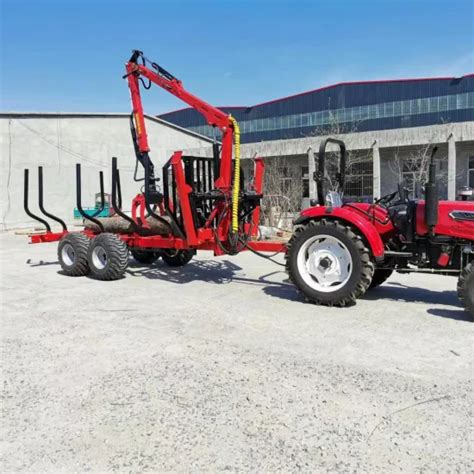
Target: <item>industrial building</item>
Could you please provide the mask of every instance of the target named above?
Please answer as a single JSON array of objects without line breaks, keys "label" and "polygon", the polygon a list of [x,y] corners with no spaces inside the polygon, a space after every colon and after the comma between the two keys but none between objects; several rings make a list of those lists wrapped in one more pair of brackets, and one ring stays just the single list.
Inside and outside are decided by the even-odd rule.
[{"label": "industrial building", "polygon": [[[392,191],[402,177],[412,184],[416,177],[416,168],[404,165],[405,161],[424,153],[433,145],[438,144],[441,196],[455,199],[460,188],[467,186],[474,187],[474,74],[463,77],[350,83],[339,84],[250,107],[222,107],[238,119],[242,134],[242,153],[246,174],[251,173],[251,158],[257,155],[267,159],[267,174],[279,172],[282,183],[280,192],[285,194],[288,185],[298,182],[298,205],[307,206],[317,193],[312,178],[318,146],[325,134],[337,134],[344,140],[353,159],[348,170],[346,198],[357,200],[371,200]],[[1,183],[0,208],[2,229],[31,226],[35,223],[23,213],[23,168],[31,168],[31,200],[34,205],[37,198],[36,167],[44,165],[46,208],[71,222],[75,205],[75,162],[83,163],[83,198],[85,206],[94,204],[94,197],[99,188],[98,171],[104,171],[106,192],[110,186],[110,166],[112,156],[117,156],[123,177],[124,202],[129,202],[141,185],[133,180],[135,159],[129,127],[129,114],[2,112],[0,116]],[[210,155],[214,132],[194,109],[183,109],[156,117],[147,116],[152,160],[160,168],[176,149],[188,154]],[[398,170],[394,163],[395,157],[402,163]]]},{"label": "industrial building", "polygon": [[[416,179],[420,158],[432,145],[438,145],[441,194],[454,200],[458,190],[465,186],[474,187],[474,73],[457,78],[453,77],[356,82],[338,84],[252,106],[222,107],[240,122],[244,156],[250,158],[256,154],[265,158],[278,158],[291,163],[300,170],[303,197],[306,204],[315,194],[314,184],[310,178],[314,167],[314,154],[323,135],[342,135],[354,159],[348,170],[349,178],[346,194],[350,198],[371,200],[391,191],[402,178],[411,186]],[[193,109],[186,108],[160,115],[161,119],[215,139],[215,131],[205,123],[201,115]]]},{"label": "industrial building", "polygon": [[[99,192],[99,171],[103,171],[105,192],[110,193],[111,185],[111,161],[114,156],[118,158],[124,203],[129,203],[139,191],[142,183],[134,181],[136,159],[130,132],[130,114],[64,113],[23,113],[5,112],[0,114],[0,154],[1,158],[0,189],[0,231],[22,227],[36,227],[40,225],[28,217],[23,210],[23,172],[26,167],[30,169],[30,203],[32,212],[37,212],[38,194],[37,167],[44,166],[45,209],[59,216],[69,223],[74,222],[73,213],[76,203],[75,163],[80,163],[82,167],[82,203],[86,207],[95,205],[95,194]],[[210,147],[211,141],[207,138],[154,117],[146,116],[152,157],[156,166],[161,168],[175,150],[191,148],[197,149]],[[143,175],[140,169],[138,178]]]}]

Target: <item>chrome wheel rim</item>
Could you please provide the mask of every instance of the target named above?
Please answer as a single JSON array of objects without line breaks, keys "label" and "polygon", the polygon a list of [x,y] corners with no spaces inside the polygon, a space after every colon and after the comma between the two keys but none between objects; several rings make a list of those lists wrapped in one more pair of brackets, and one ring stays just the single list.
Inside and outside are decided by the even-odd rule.
[{"label": "chrome wheel rim", "polygon": [[301,247],[298,253],[297,262],[299,272],[305,283],[312,288],[320,292],[328,293],[337,291],[345,285],[351,276],[353,267],[352,257],[346,245],[337,238],[333,236],[324,234],[319,234],[308,239]]},{"label": "chrome wheel rim", "polygon": [[71,266],[74,264],[75,260],[75,253],[74,248],[71,244],[67,243],[62,247],[61,254],[61,256],[62,260],[66,266]]},{"label": "chrome wheel rim", "polygon": [[95,268],[100,270],[104,269],[107,265],[107,254],[105,250],[102,246],[98,245],[96,246],[95,246],[92,252],[92,261]]}]

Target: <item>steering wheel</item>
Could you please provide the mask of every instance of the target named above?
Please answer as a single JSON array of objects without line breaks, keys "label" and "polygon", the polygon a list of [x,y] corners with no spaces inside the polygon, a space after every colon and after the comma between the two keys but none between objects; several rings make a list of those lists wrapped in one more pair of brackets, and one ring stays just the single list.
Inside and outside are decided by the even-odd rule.
[{"label": "steering wheel", "polygon": [[398,190],[394,192],[383,196],[374,202],[374,206],[379,205],[383,207],[388,208],[390,204],[400,192],[399,190]]}]

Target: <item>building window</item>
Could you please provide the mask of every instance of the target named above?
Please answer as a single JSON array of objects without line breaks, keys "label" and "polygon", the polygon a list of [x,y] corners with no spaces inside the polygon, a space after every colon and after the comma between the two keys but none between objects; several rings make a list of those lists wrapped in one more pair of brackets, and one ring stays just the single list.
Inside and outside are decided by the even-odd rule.
[{"label": "building window", "polygon": [[285,166],[286,167],[282,167],[278,168],[278,174],[280,182],[280,187],[281,193],[286,196],[289,192],[291,188],[292,177],[289,168]]},{"label": "building window", "polygon": [[373,160],[364,160],[362,161],[357,161],[349,165],[349,166],[346,172],[344,194],[346,199],[353,200],[371,201],[373,196]]},{"label": "building window", "polygon": [[303,194],[302,198],[309,198],[309,170],[308,166],[303,166],[301,169],[302,182],[303,188],[302,194]]},{"label": "building window", "polygon": [[[474,92],[398,101],[329,110],[315,111],[306,113],[280,116],[262,119],[242,120],[240,124],[242,133],[263,132],[273,130],[282,130],[290,128],[298,128],[311,126],[318,127],[335,122],[344,123],[357,122],[370,119],[379,119],[403,116],[406,121],[409,116],[430,113],[439,113],[454,110],[470,109],[474,107]],[[213,133],[208,125],[187,127],[191,130],[212,137]]]},{"label": "building window", "polygon": [[469,158],[468,165],[468,186],[472,188],[474,188],[474,156],[470,156]]}]

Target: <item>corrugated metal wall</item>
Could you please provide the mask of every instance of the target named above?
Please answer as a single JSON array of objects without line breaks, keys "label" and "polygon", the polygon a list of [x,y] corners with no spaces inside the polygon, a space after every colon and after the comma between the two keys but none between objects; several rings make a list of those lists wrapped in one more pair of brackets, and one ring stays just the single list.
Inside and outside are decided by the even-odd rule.
[{"label": "corrugated metal wall", "polygon": [[[403,80],[342,84],[316,90],[250,107],[242,107],[222,108],[241,121],[250,121],[258,119],[286,116],[321,111],[346,109],[363,106],[426,98],[442,97],[470,93],[470,98],[474,92],[474,74],[460,78]],[[357,131],[364,131],[423,126],[442,123],[474,120],[474,109],[471,98],[468,106],[454,110],[445,110],[433,113],[418,113],[389,117],[359,120],[356,125]],[[245,131],[242,135],[242,142],[251,142],[301,137],[310,135],[325,128],[312,126],[287,127],[275,130]],[[193,109],[185,109],[160,115],[160,117],[185,128],[206,125],[203,117]],[[345,128],[350,129],[353,124],[345,123]]]}]

